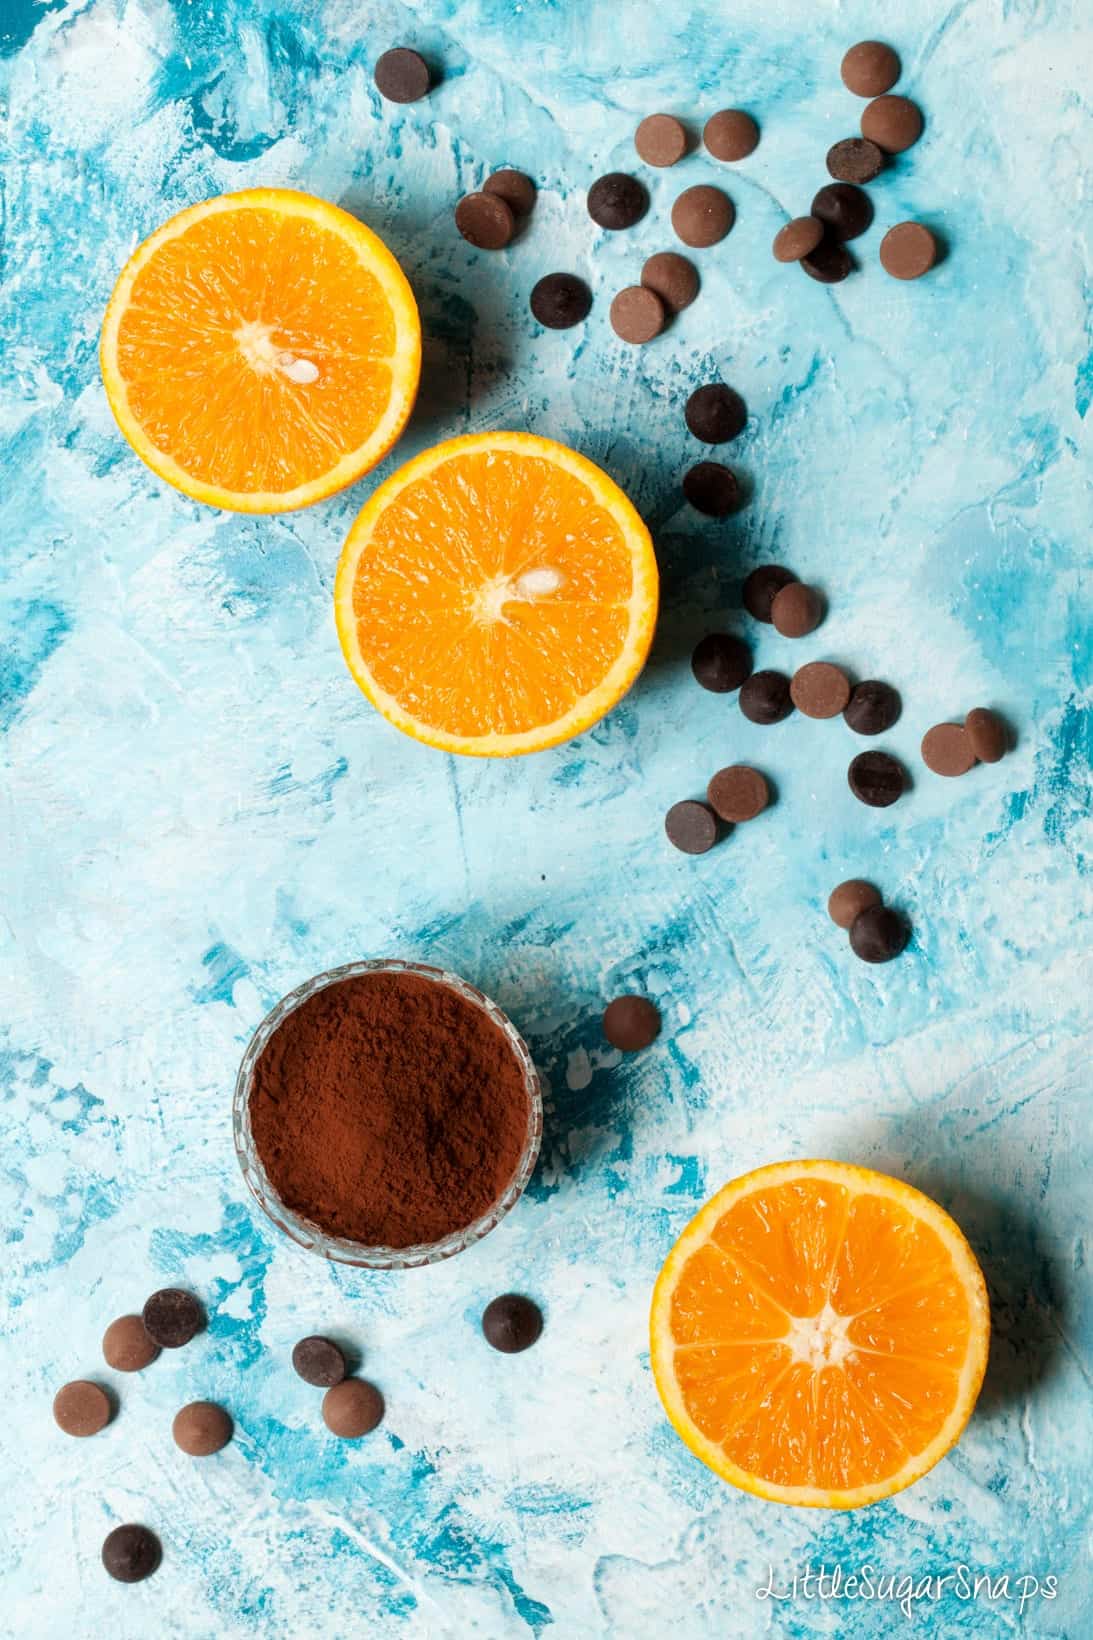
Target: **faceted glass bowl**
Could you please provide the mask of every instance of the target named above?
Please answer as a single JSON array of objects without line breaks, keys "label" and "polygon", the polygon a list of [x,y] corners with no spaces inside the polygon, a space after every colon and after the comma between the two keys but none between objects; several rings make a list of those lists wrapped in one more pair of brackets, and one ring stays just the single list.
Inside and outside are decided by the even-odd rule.
[{"label": "faceted glass bowl", "polygon": [[[281,999],[260,1024],[243,1056],[233,1098],[233,1138],[243,1176],[253,1196],[272,1223],[301,1247],[331,1261],[375,1269],[406,1269],[439,1262],[478,1242],[504,1218],[522,1194],[533,1171],[541,1144],[543,1116],[539,1077],[526,1044],[496,1004],[457,975],[436,967],[406,961],[381,959],[350,963],[314,976]],[[352,977],[386,973],[406,973],[445,987],[482,1012],[505,1037],[520,1068],[528,1104],[528,1126],[520,1158],[508,1186],[489,1210],[472,1224],[433,1243],[397,1248],[366,1245],[330,1234],[283,1203],[266,1174],[253,1139],[249,1107],[256,1062],[274,1032],[292,1012],[320,990]]]}]

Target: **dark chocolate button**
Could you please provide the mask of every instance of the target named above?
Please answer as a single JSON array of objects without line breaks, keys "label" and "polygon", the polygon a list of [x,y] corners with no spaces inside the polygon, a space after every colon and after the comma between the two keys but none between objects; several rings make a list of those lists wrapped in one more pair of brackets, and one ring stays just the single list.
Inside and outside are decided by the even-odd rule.
[{"label": "dark chocolate button", "polygon": [[226,1410],[217,1404],[206,1401],[197,1401],[184,1406],[175,1416],[172,1426],[173,1439],[178,1447],[188,1455],[198,1457],[209,1456],[223,1449],[232,1438],[233,1422]]},{"label": "dark chocolate button", "polygon": [[455,224],[462,237],[477,248],[488,250],[499,250],[509,244],[515,230],[515,223],[512,211],[504,199],[495,194],[480,192],[467,195],[458,202],[455,209]]},{"label": "dark chocolate button", "polygon": [[752,674],[740,688],[740,707],[745,717],[751,722],[762,725],[769,725],[782,720],[793,710],[789,680],[785,675],[773,670],[765,670]]},{"label": "dark chocolate button", "polygon": [[888,154],[900,153],[911,147],[920,138],[923,128],[923,118],[920,109],[907,98],[883,94],[870,102],[861,115],[861,134]]},{"label": "dark chocolate button", "polygon": [[667,316],[661,299],[654,291],[642,285],[623,288],[612,300],[608,317],[613,329],[620,339],[631,344],[642,345],[654,339],[663,330]]},{"label": "dark chocolate button", "polygon": [[907,221],[894,226],[885,235],[881,243],[879,254],[882,266],[891,277],[907,281],[920,278],[934,266],[938,255],[938,246],[933,234],[921,223]]},{"label": "dark chocolate button", "polygon": [[759,129],[754,119],[744,111],[733,109],[718,111],[707,120],[703,133],[703,140],[708,152],[715,158],[725,162],[736,162],[750,155],[759,143]]},{"label": "dark chocolate button", "polygon": [[824,225],[813,216],[794,218],[780,229],[773,242],[773,254],[778,261],[785,263],[798,261],[818,247],[824,235]]},{"label": "dark chocolate button", "polygon": [[545,276],[538,281],[531,292],[530,305],[533,316],[543,326],[553,329],[565,329],[577,324],[586,319],[592,304],[591,293],[587,285],[574,274],[556,272]]},{"label": "dark chocolate button", "polygon": [[603,1017],[603,1031],[608,1043],[623,1052],[634,1052],[649,1046],[659,1034],[661,1026],[660,1012],[649,999],[641,995],[629,994],[614,999],[606,1008]]},{"label": "dark chocolate button", "polygon": [[698,387],[688,398],[684,413],[688,430],[698,439],[711,445],[729,441],[738,436],[746,424],[747,412],[741,396],[723,383],[717,382]]},{"label": "dark chocolate button", "polygon": [[984,708],[975,708],[968,713],[965,720],[965,726],[974,754],[981,763],[993,764],[1000,760],[1007,750],[1008,736],[1006,726],[997,715]]},{"label": "dark chocolate button", "polygon": [[813,252],[801,258],[799,266],[813,279],[824,284],[834,284],[844,281],[854,269],[853,259],[843,242],[831,237],[825,237]]},{"label": "dark chocolate button", "polygon": [[740,500],[739,483],[734,473],[722,464],[710,461],[696,463],[683,477],[682,488],[687,501],[698,511],[708,516],[718,518],[725,517],[735,510]]},{"label": "dark chocolate button", "polygon": [[147,1300],[142,1313],[143,1323],[153,1342],[162,1348],[179,1348],[188,1343],[205,1326],[205,1315],[201,1304],[193,1294],[181,1289],[167,1288],[156,1292]]},{"label": "dark chocolate button", "polygon": [[374,78],[378,91],[387,100],[402,104],[416,101],[426,95],[430,87],[429,67],[418,53],[405,47],[395,47],[383,53],[375,65]]},{"label": "dark chocolate button", "polygon": [[644,186],[637,178],[620,172],[603,175],[589,189],[587,200],[588,212],[598,226],[611,231],[625,230],[633,226],[645,215],[648,206],[648,195]]},{"label": "dark chocolate button", "polygon": [[857,96],[868,98],[874,98],[890,90],[897,82],[901,71],[900,59],[892,48],[878,41],[868,40],[853,45],[842,58],[841,76],[846,87]]},{"label": "dark chocolate button", "polygon": [[861,879],[850,879],[838,885],[830,894],[827,909],[832,921],[842,929],[849,930],[858,916],[867,908],[881,904],[881,896],[873,885]]},{"label": "dark chocolate button", "polygon": [[68,1435],[81,1438],[89,1437],[99,1432],[110,1422],[112,1409],[109,1397],[102,1387],[90,1381],[78,1380],[65,1384],[57,1393],[53,1402],[53,1416],[59,1428]]},{"label": "dark chocolate button", "polygon": [[737,636],[721,633],[711,633],[700,640],[692,653],[691,664],[695,678],[703,688],[716,693],[733,692],[740,688],[752,671],[752,657],[749,647]]},{"label": "dark chocolate button", "polygon": [[482,1330],[486,1340],[493,1348],[503,1353],[519,1353],[535,1344],[541,1335],[543,1324],[542,1314],[537,1305],[522,1295],[510,1293],[497,1297],[488,1304],[482,1316]]},{"label": "dark chocolate button", "polygon": [[332,1433],[342,1439],[358,1439],[374,1430],[382,1420],[385,1411],[383,1396],[376,1386],[366,1381],[354,1378],[347,1378],[328,1389],[322,1401],[322,1417]]},{"label": "dark chocolate button", "polygon": [[825,662],[811,662],[802,667],[795,673],[790,686],[791,698],[794,704],[804,715],[814,719],[829,719],[840,715],[845,709],[850,698],[851,686],[845,674],[840,668]]},{"label": "dark chocolate button", "polygon": [[124,1524],[113,1529],[104,1540],[101,1555],[104,1568],[113,1579],[126,1583],[136,1583],[153,1574],[161,1562],[161,1545],[155,1534],[142,1525]]},{"label": "dark chocolate button", "polygon": [[515,218],[528,215],[534,207],[537,195],[536,185],[528,176],[514,169],[504,167],[487,178],[483,185],[483,192],[500,197],[508,206]]},{"label": "dark chocolate button", "polygon": [[850,944],[854,954],[864,961],[872,963],[881,963],[891,960],[902,952],[908,942],[909,930],[901,917],[890,908],[877,904],[863,909],[850,927]]},{"label": "dark chocolate button", "polygon": [[824,610],[823,599],[816,589],[798,581],[793,581],[776,592],[771,604],[771,618],[776,630],[784,637],[798,639],[811,633],[822,621]]},{"label": "dark chocolate button", "polygon": [[671,212],[672,227],[682,241],[692,247],[705,248],[720,242],[732,228],[735,216],[735,209],[732,202],[722,190],[708,185],[697,185],[686,190],[676,199]]},{"label": "dark chocolate button", "polygon": [[882,752],[871,751],[858,754],[848,767],[848,783],[853,794],[864,804],[874,807],[886,807],[896,802],[903,793],[905,782],[903,768],[894,757]]},{"label": "dark chocolate button", "polygon": [[329,1339],[320,1335],[310,1335],[297,1342],[292,1351],[292,1365],[297,1374],[307,1383],[316,1387],[328,1388],[342,1381],[346,1373],[346,1363],[340,1348]]},{"label": "dark chocolate button", "polygon": [[841,141],[832,146],[826,157],[826,164],[830,175],[838,181],[854,184],[868,183],[876,178],[884,167],[885,155],[877,145],[864,138],[849,138]]},{"label": "dark chocolate button", "polygon": [[717,820],[712,810],[704,803],[686,799],[672,806],[665,817],[665,831],[668,839],[676,849],[687,854],[700,855],[712,848],[717,839]]},{"label": "dark chocolate button", "polygon": [[681,122],[673,116],[665,114],[652,114],[641,121],[635,134],[635,147],[640,157],[648,164],[661,168],[673,165],[685,154],[687,147],[687,133]]},{"label": "dark chocolate button", "polygon": [[921,745],[921,756],[927,767],[934,773],[947,777],[959,777],[966,773],[974,766],[976,759],[971,740],[964,726],[956,723],[942,723],[931,728],[923,738]]},{"label": "dark chocolate button", "polygon": [[656,292],[669,312],[676,313],[690,305],[698,294],[699,276],[693,264],[680,254],[673,252],[660,252],[649,257],[642,268],[641,283]]},{"label": "dark chocolate button", "polygon": [[706,798],[717,815],[728,823],[743,823],[755,817],[765,809],[769,801],[769,787],[765,778],[758,770],[746,765],[733,765],[718,771],[709,781]]},{"label": "dark chocolate button", "polygon": [[828,237],[841,241],[853,240],[867,230],[873,219],[873,207],[868,195],[861,189],[849,183],[832,183],[821,188],[813,198],[811,213],[825,225]]},{"label": "dark chocolate button", "polygon": [[742,597],[745,609],[756,619],[768,623],[772,622],[772,601],[780,589],[798,580],[794,574],[780,566],[764,565],[758,567],[748,575],[743,585]]},{"label": "dark chocolate button", "polygon": [[843,715],[846,723],[855,733],[870,736],[882,733],[894,725],[900,716],[901,708],[900,696],[894,688],[880,680],[865,680],[855,686]]},{"label": "dark chocolate button", "polygon": [[107,1328],[103,1336],[102,1349],[105,1363],[115,1370],[125,1372],[140,1371],[158,1357],[160,1350],[148,1334],[141,1317],[137,1315],[126,1315],[115,1320]]}]

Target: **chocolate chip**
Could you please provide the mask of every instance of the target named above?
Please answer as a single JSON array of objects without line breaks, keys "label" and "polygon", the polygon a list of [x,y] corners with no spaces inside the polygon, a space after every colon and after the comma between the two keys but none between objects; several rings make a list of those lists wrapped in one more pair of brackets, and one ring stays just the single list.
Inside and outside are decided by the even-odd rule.
[{"label": "chocolate chip", "polygon": [[906,947],[910,932],[901,917],[890,908],[877,904],[865,908],[855,919],[850,929],[850,945],[855,955],[865,962],[882,963],[893,959]]},{"label": "chocolate chip", "polygon": [[868,195],[863,190],[848,183],[832,183],[821,188],[813,199],[811,211],[825,226],[829,237],[842,241],[854,239],[867,230],[873,220],[873,207]]},{"label": "chocolate chip", "polygon": [[965,720],[965,727],[975,756],[981,763],[993,764],[1000,760],[1007,750],[1008,736],[1005,724],[995,714],[984,708],[975,708],[968,713]]},{"label": "chocolate chip", "polygon": [[799,581],[792,581],[775,593],[771,605],[771,618],[776,630],[784,637],[798,639],[811,633],[822,621],[824,610],[823,599],[817,590]]},{"label": "chocolate chip", "polygon": [[137,1315],[126,1315],[115,1320],[107,1328],[103,1336],[102,1349],[105,1363],[115,1370],[125,1372],[140,1371],[158,1357],[160,1350],[148,1334],[141,1317]]},{"label": "chocolate chip", "polygon": [[780,229],[773,242],[773,254],[778,261],[788,263],[800,260],[818,247],[824,235],[824,225],[812,215],[793,219]]},{"label": "chocolate chip", "polygon": [[535,1344],[542,1333],[543,1320],[540,1308],[529,1299],[517,1294],[509,1293],[497,1297],[488,1304],[482,1316],[482,1330],[486,1340],[494,1349],[504,1353],[519,1353]]},{"label": "chocolate chip", "polygon": [[665,114],[653,114],[642,120],[635,134],[635,147],[642,160],[655,167],[669,167],[683,157],[687,148],[687,133],[681,122],[673,116]]},{"label": "chocolate chip", "polygon": [[623,230],[634,226],[645,214],[648,207],[648,195],[644,186],[637,178],[620,172],[603,175],[589,189],[587,200],[588,212],[598,226],[611,231]]},{"label": "chocolate chip", "polygon": [[659,252],[648,258],[642,269],[641,283],[656,292],[669,312],[675,313],[683,310],[695,299],[699,288],[699,277],[694,265],[680,254],[673,252]]},{"label": "chocolate chip", "polygon": [[743,110],[721,110],[709,118],[704,127],[703,139],[708,152],[716,159],[727,162],[739,161],[752,153],[759,143],[759,129],[754,119]]},{"label": "chocolate chip", "polygon": [[956,723],[942,723],[931,728],[923,738],[921,745],[921,756],[927,767],[934,773],[947,777],[957,777],[966,773],[974,766],[976,759],[971,740],[964,726]]},{"label": "chocolate chip", "polygon": [[752,671],[752,658],[750,649],[739,637],[722,633],[712,633],[701,639],[694,649],[691,660],[692,670],[696,679],[703,688],[715,693],[728,693],[738,690]]},{"label": "chocolate chip", "polygon": [[233,1435],[233,1423],[229,1414],[217,1404],[206,1401],[196,1401],[185,1406],[176,1414],[172,1426],[173,1439],[178,1447],[188,1455],[198,1457],[212,1455],[227,1445]]},{"label": "chocolate chip", "polygon": [[703,461],[690,468],[683,478],[682,487],[686,500],[698,511],[710,517],[725,517],[735,510],[740,501],[739,483],[734,473],[722,464],[710,461]]},{"label": "chocolate chip", "polygon": [[938,255],[938,246],[933,234],[921,223],[909,221],[895,225],[887,232],[881,242],[879,254],[882,266],[889,275],[900,280],[914,280],[924,275],[934,266]]},{"label": "chocolate chip", "polygon": [[150,1576],[159,1566],[162,1555],[160,1542],[156,1535],[143,1525],[125,1524],[112,1529],[104,1541],[101,1552],[103,1567],[113,1579],[126,1583],[136,1583]]},{"label": "chocolate chip", "polygon": [[795,673],[790,686],[791,700],[804,715],[814,719],[829,719],[840,715],[847,706],[851,692],[851,686],[844,672],[830,663],[814,662],[805,665]]},{"label": "chocolate chip", "polygon": [[864,910],[881,904],[881,896],[873,885],[861,879],[850,879],[838,885],[830,894],[827,907],[829,916],[836,925],[846,930],[850,929],[856,919]]},{"label": "chocolate chip", "polygon": [[340,1348],[329,1339],[320,1335],[310,1335],[297,1342],[292,1351],[292,1364],[295,1371],[304,1381],[313,1386],[328,1388],[342,1381],[346,1373],[346,1363]]},{"label": "chocolate chip", "polygon": [[375,64],[374,78],[377,89],[386,100],[402,104],[413,102],[425,96],[430,87],[430,74],[427,64],[417,52],[404,47],[395,47],[382,54]]},{"label": "chocolate chip", "polygon": [[772,600],[782,588],[795,582],[797,578],[793,573],[780,566],[764,565],[758,567],[748,575],[743,585],[742,595],[744,606],[755,619],[768,623],[772,622]]},{"label": "chocolate chip", "polygon": [[900,697],[895,689],[880,680],[866,680],[856,685],[843,715],[848,726],[855,732],[862,735],[871,736],[882,733],[894,725],[900,716],[901,706]]},{"label": "chocolate chip", "polygon": [[572,327],[585,319],[592,305],[591,291],[579,277],[568,273],[557,272],[545,276],[538,281],[531,292],[530,303],[532,314],[539,323],[548,328],[561,329]]},{"label": "chocolate chip", "polygon": [[59,1428],[68,1435],[83,1438],[89,1437],[99,1432],[110,1422],[112,1411],[110,1399],[102,1387],[90,1381],[78,1380],[65,1384],[57,1393],[53,1402],[53,1416]]},{"label": "chocolate chip", "polygon": [[384,1400],[379,1390],[369,1382],[354,1378],[346,1378],[328,1389],[322,1401],[322,1416],[329,1430],[341,1439],[357,1439],[375,1429],[381,1421],[384,1413]]},{"label": "chocolate chip", "polygon": [[826,157],[826,164],[830,175],[838,181],[853,184],[867,183],[875,179],[884,167],[885,155],[877,145],[864,138],[849,138],[841,141],[832,146]]},{"label": "chocolate chip", "polygon": [[661,1026],[660,1014],[654,1004],[645,996],[630,994],[615,998],[606,1008],[603,1017],[603,1031],[608,1043],[623,1052],[634,1052],[649,1046],[658,1036]]},{"label": "chocolate chip", "polygon": [[455,224],[462,237],[477,248],[488,250],[500,250],[509,244],[515,230],[515,222],[510,206],[498,195],[479,191],[463,197],[455,207]]},{"label": "chocolate chip", "polygon": [[733,765],[718,771],[711,779],[707,788],[707,798],[711,807],[722,820],[732,823],[743,823],[755,817],[765,809],[769,801],[769,787],[765,778],[758,770],[746,765]]},{"label": "chocolate chip", "polygon": [[861,116],[861,130],[864,137],[873,142],[887,154],[897,154],[910,148],[920,137],[923,129],[923,117],[919,108],[907,98],[883,94],[868,104]]},{"label": "chocolate chip", "polygon": [[844,244],[832,237],[825,237],[813,252],[801,258],[799,266],[813,279],[824,284],[840,283],[854,270],[854,263]]},{"label": "chocolate chip", "polygon": [[740,707],[745,717],[751,722],[762,725],[769,725],[784,719],[793,709],[790,694],[789,679],[777,671],[766,670],[752,673],[740,689]]},{"label": "chocolate chip", "polygon": [[886,807],[896,802],[904,791],[905,779],[902,767],[895,758],[882,752],[871,751],[858,754],[848,767],[848,783],[853,794],[864,804],[874,807]]},{"label": "chocolate chip", "polygon": [[516,218],[529,215],[534,206],[537,195],[535,183],[526,175],[514,169],[504,167],[487,178],[483,185],[483,192],[502,198]]},{"label": "chocolate chip", "polygon": [[732,201],[720,189],[707,185],[697,185],[686,190],[678,197],[672,207],[671,216],[672,225],[679,238],[689,246],[702,248],[711,246],[722,240],[733,226],[735,211]]},{"label": "chocolate chip", "polygon": [[741,396],[722,382],[705,385],[696,389],[687,400],[684,413],[687,426],[693,436],[705,443],[714,444],[730,441],[739,435],[746,423],[747,412]]},{"label": "chocolate chip", "polygon": [[168,1288],[156,1291],[146,1302],[142,1314],[143,1323],[153,1342],[162,1348],[179,1348],[188,1343],[205,1326],[205,1313],[200,1303],[190,1291]]},{"label": "chocolate chip", "polygon": [[666,322],[666,313],[660,297],[652,290],[642,285],[623,288],[612,300],[609,315],[611,326],[622,341],[637,345],[647,343],[661,333]]},{"label": "chocolate chip", "polygon": [[675,803],[665,816],[665,831],[669,841],[681,852],[694,855],[703,854],[712,848],[717,839],[717,821],[713,811],[705,804],[691,799]]},{"label": "chocolate chip", "polygon": [[874,98],[888,91],[898,80],[901,70],[900,60],[892,48],[878,41],[867,40],[850,47],[842,59],[841,74],[843,82],[852,93],[865,98]]}]

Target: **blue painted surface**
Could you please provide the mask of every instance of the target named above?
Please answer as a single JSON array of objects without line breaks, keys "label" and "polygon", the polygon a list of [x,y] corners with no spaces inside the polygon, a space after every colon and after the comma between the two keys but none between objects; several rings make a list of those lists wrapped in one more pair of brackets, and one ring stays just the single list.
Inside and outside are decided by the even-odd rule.
[{"label": "blue painted surface", "polygon": [[[14,162],[4,167],[0,519],[3,560],[3,1162],[5,1634],[218,1636],[712,1637],[910,1632],[894,1601],[756,1600],[772,1565],[779,1592],[810,1564],[950,1583],[917,1603],[916,1630],[933,1636],[1090,1634],[1089,977],[1089,529],[1089,39],[1080,0],[905,0],[896,38],[928,132],[873,190],[878,212],[855,280],[829,290],[770,260],[770,238],[824,180],[823,154],[858,112],[837,78],[842,48],[878,27],[875,7],[810,0],[657,8],[629,2],[306,5],[303,0],[2,0],[0,54]],[[301,516],[249,523],[189,504],[143,470],[115,432],[96,373],[97,328],[115,273],[135,240],[180,206],[226,188],[283,181],[345,203],[386,236],[412,275],[428,330],[422,400],[397,459],[446,434],[519,425],[575,443],[621,480],[656,529],[666,608],[651,666],[629,700],[581,742],[507,767],[450,761],[402,739],[373,715],[343,672],[329,607],[338,547],[372,480]],[[992,1287],[996,1344],[981,1406],[957,1451],[910,1493],[849,1518],[780,1510],[728,1491],[692,1459],[662,1419],[648,1373],[645,1308],[660,1259],[701,1198],[739,1170],[795,1153],[840,1155],[904,1175],[949,1205],[981,1254]],[[328,1270],[282,1244],[243,1196],[227,1120],[235,1068],[252,1029],[278,995],[331,963],[385,952],[449,963],[493,993],[527,1033],[550,1085],[543,1161],[525,1201],[499,1231],[454,1263],[401,1277]],[[689,646],[710,625],[748,629],[737,605],[742,573],[774,557],[824,587],[832,613],[807,645],[750,630],[763,666],[828,656],[900,686],[906,713],[885,743],[915,769],[915,791],[892,812],[866,812],[846,792],[845,763],[862,746],[838,723],[755,728],[689,678]],[[120,1389],[122,1416],[93,1442],[65,1442],[48,1416],[55,1386],[98,1369],[102,1326],[167,1281],[193,1285],[210,1303],[209,1335]],[[600,170],[631,167],[637,117],[663,107],[698,121],[728,102],[753,108],[764,129],[756,156],[728,170],[697,154],[650,181],[652,212],[633,234],[596,234],[581,195]],[[699,255],[704,293],[661,342],[628,351],[605,322],[610,295],[671,239],[667,210],[685,183],[726,184],[739,218],[725,245]],[[733,456],[755,492],[738,519],[708,524],[681,505],[678,477],[699,451],[680,416],[690,386],[719,375],[742,391],[752,415]],[[387,1424],[360,1448],[335,1443],[287,1361],[295,1337],[321,1327],[353,1343],[389,1401]],[[660,813],[731,760],[757,761],[778,785],[776,807],[700,862],[667,851]],[[912,949],[887,969],[856,965],[822,911],[829,888],[848,874],[872,876],[915,925]],[[502,162],[527,168],[542,188],[531,229],[504,255],[474,253],[453,232],[453,200]],[[944,783],[916,762],[923,729],[981,702],[1012,719],[1019,746],[1000,766]],[[542,1344],[518,1362],[490,1355],[474,1326],[484,1300],[510,1286],[533,1290],[548,1314]],[[657,1049],[620,1065],[597,1030],[604,999],[631,987],[659,998],[667,1026]],[[927,281],[897,286],[875,261],[882,229],[911,214],[938,225],[951,254]],[[531,284],[558,264],[589,274],[597,306],[582,330],[545,336],[526,312]],[[98,1566],[100,1539],[118,1519],[147,1520],[167,1546],[154,1583],[119,1589]],[[414,42],[445,69],[427,103],[381,107],[369,77],[380,48]],[[237,1418],[237,1441],[199,1468],[171,1447],[172,1412],[195,1396],[221,1398]],[[959,1564],[1011,1583],[1009,1597],[964,1599]],[[1057,1576],[1057,1599],[1018,1605],[1016,1578]]]}]

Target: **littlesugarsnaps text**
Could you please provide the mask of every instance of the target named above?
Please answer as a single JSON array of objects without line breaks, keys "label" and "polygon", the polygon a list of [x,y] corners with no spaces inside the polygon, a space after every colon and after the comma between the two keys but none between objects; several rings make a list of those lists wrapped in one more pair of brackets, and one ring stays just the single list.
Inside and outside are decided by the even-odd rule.
[{"label": "littlesugarsnaps text", "polygon": [[948,1598],[968,1602],[1016,1605],[1019,1618],[1033,1603],[1056,1599],[1058,1579],[1052,1574],[975,1569],[961,1563],[943,1573],[889,1572],[865,1563],[848,1571],[843,1566],[809,1565],[804,1569],[781,1573],[768,1564],[765,1578],[754,1590],[756,1600],[782,1602],[867,1602],[895,1606],[910,1621],[920,1607]]}]

